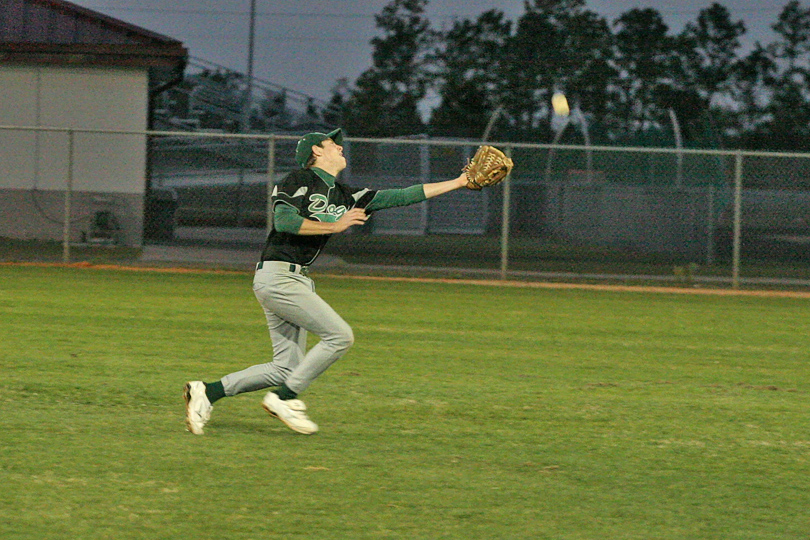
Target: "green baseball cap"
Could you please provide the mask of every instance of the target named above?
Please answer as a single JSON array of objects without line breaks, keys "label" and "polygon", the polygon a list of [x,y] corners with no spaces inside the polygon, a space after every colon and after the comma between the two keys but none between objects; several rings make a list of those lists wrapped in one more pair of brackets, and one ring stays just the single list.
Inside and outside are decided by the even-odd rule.
[{"label": "green baseball cap", "polygon": [[295,157],[296,162],[303,168],[305,166],[311,155],[312,146],[317,145],[328,139],[332,139],[336,144],[341,145],[343,140],[342,128],[339,128],[326,134],[316,132],[305,135],[297,142]]}]

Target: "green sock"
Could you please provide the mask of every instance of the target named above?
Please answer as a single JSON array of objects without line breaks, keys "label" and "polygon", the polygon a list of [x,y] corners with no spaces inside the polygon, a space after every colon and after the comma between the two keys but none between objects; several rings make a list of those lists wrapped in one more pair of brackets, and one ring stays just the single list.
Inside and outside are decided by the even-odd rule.
[{"label": "green sock", "polygon": [[284,382],[275,392],[281,400],[289,400],[297,398],[297,392],[292,391]]},{"label": "green sock", "polygon": [[225,393],[223,385],[220,380],[212,383],[204,383],[206,388],[205,392],[208,399],[211,404],[220,399],[225,397]]}]

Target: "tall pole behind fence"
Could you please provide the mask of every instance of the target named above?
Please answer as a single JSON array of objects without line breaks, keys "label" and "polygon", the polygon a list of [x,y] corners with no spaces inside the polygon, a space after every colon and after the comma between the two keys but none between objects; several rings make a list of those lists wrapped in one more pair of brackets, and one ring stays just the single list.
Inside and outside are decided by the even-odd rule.
[{"label": "tall pole behind fence", "polygon": [[736,289],[739,288],[740,272],[741,241],[742,198],[743,158],[742,152],[738,150],[735,155],[735,167],[734,204],[733,236],[732,271],[732,288]]},{"label": "tall pole behind fence", "polygon": [[62,257],[63,263],[70,263],[70,241],[72,192],[73,188],[74,148],[74,133],[72,130],[67,132],[68,138],[68,152],[67,175],[64,203],[63,236],[63,250]]},{"label": "tall pole behind fence", "polygon": [[242,107],[241,126],[241,131],[247,134],[250,130],[253,84],[254,57],[255,39],[256,0],[251,0],[250,7],[247,69],[246,86]]}]

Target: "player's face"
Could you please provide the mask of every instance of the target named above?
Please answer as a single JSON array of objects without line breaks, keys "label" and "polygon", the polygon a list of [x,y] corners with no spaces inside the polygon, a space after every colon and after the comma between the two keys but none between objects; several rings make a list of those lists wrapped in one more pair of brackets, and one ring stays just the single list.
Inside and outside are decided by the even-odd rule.
[{"label": "player's face", "polygon": [[338,172],[344,169],[347,163],[345,158],[343,155],[343,147],[337,144],[331,139],[327,139],[321,143],[322,151],[318,159],[318,163]]}]

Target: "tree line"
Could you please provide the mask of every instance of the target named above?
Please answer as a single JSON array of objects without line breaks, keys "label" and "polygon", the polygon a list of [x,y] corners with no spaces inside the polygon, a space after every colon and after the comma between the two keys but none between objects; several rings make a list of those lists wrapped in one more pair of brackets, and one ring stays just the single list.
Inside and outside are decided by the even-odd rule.
[{"label": "tree line", "polygon": [[810,150],[810,9],[793,0],[784,5],[772,27],[776,37],[772,43],[757,42],[750,51],[742,52],[741,39],[748,30],[725,6],[715,2],[704,9],[677,34],[671,33],[661,14],[653,8],[632,8],[611,22],[587,8],[585,0],[524,0],[524,13],[514,22],[496,8],[480,14],[477,18],[456,20],[446,31],[433,28],[425,13],[429,0],[393,0],[374,18],[380,35],[372,39],[372,65],[351,84],[344,80],[332,93],[332,121],[341,123],[352,136],[384,137],[423,134],[439,137],[481,138],[493,113],[498,112],[491,139],[548,143],[553,135],[551,97],[555,91],[565,92],[572,107],[586,117],[594,144],[655,144],[679,127],[686,146]]}]

